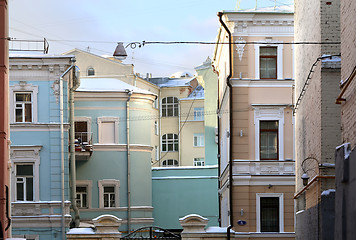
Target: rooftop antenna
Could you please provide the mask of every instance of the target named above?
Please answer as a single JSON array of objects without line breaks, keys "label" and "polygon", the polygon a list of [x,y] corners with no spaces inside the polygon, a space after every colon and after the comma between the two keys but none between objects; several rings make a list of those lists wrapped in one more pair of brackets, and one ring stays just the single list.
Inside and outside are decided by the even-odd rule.
[{"label": "rooftop antenna", "polygon": [[255,10],[257,10],[257,4],[258,0],[256,0]]},{"label": "rooftop antenna", "polygon": [[240,6],[241,0],[237,0],[237,1],[236,5],[235,10],[240,10]]},{"label": "rooftop antenna", "polygon": [[90,52],[90,46],[87,47],[87,52],[91,53]]},{"label": "rooftop antenna", "polygon": [[274,11],[276,8],[276,0],[274,0]]}]

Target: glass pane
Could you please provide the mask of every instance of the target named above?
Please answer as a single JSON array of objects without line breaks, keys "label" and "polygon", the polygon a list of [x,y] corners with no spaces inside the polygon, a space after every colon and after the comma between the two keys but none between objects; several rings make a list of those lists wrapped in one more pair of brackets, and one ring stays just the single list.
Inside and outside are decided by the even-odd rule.
[{"label": "glass pane", "polygon": [[277,71],[276,67],[277,59],[275,58],[261,58],[260,61],[260,78],[267,78],[276,79],[277,77]]},{"label": "glass pane", "polygon": [[114,194],[110,194],[110,207],[115,207],[115,195]]},{"label": "glass pane", "polygon": [[26,178],[26,200],[29,201],[33,201],[33,179],[31,176],[30,178]]},{"label": "glass pane", "polygon": [[104,194],[104,207],[109,207],[109,199],[108,201],[109,195],[108,194]]},{"label": "glass pane", "polygon": [[33,176],[33,165],[16,165],[16,176]]},{"label": "glass pane", "polygon": [[260,198],[260,202],[261,222],[261,232],[279,232],[279,198],[277,197],[264,197]]},{"label": "glass pane", "polygon": [[273,129],[277,130],[278,128],[278,121],[261,121],[260,124],[260,129],[264,129],[262,130],[269,129]]},{"label": "glass pane", "polygon": [[277,56],[277,47],[261,47],[260,50],[260,56]]},{"label": "glass pane", "polygon": [[23,201],[24,199],[24,184],[22,183],[17,183],[16,185],[17,201]]},{"label": "glass pane", "polygon": [[86,193],[86,187],[76,187],[76,190],[77,192]]},{"label": "glass pane", "polygon": [[81,207],[87,207],[87,195],[86,194],[82,194],[82,203]]},{"label": "glass pane", "polygon": [[113,193],[115,191],[114,187],[104,187],[104,192],[107,193]]},{"label": "glass pane", "polygon": [[22,118],[22,109],[17,109],[15,110],[16,118],[16,122],[22,122],[23,121]]},{"label": "glass pane", "polygon": [[32,104],[30,103],[26,103],[25,106],[25,122],[32,122]]}]

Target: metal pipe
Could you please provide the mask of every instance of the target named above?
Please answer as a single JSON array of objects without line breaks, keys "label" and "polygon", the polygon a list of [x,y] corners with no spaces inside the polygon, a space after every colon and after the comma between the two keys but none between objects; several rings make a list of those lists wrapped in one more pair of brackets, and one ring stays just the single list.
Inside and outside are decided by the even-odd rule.
[{"label": "metal pipe", "polygon": [[349,77],[345,80],[344,84],[340,87],[342,87],[342,89],[339,95],[336,100],[336,104],[341,104],[342,101],[346,101],[346,99],[342,98],[343,95],[346,90],[351,83],[354,78],[356,75],[356,66],[355,66],[352,72]]},{"label": "metal pipe", "polygon": [[130,159],[130,130],[129,132],[130,127],[129,123],[130,117],[129,113],[130,107],[130,99],[132,94],[132,90],[128,90],[128,88],[126,91],[128,95],[128,98],[126,104],[126,113],[127,139],[127,202],[128,200],[127,206],[128,204],[127,211],[127,221],[128,233],[132,232],[131,231],[131,190],[130,177],[131,173],[130,168],[131,168]]},{"label": "metal pipe", "polygon": [[70,135],[69,133],[70,139],[70,169],[71,189],[71,193],[70,197],[71,201],[71,205],[74,212],[74,220],[72,220],[72,227],[76,227],[75,228],[79,227],[80,221],[80,217],[79,210],[76,204],[76,169],[75,146],[75,132],[74,109],[74,92],[79,86],[79,82],[78,80],[75,84],[74,82],[74,78],[76,78],[76,73],[75,64],[76,60],[73,58],[71,59],[72,63],[71,70],[72,68],[72,75],[70,83],[69,100],[70,116],[69,114],[70,124]]},{"label": "metal pipe", "polygon": [[229,37],[229,74],[226,79],[226,83],[229,88],[229,139],[230,137],[229,146],[229,202],[230,224],[228,228],[227,229],[227,239],[229,240],[230,238],[230,230],[232,229],[233,225],[233,218],[232,187],[233,183],[232,166],[233,163],[232,158],[232,143],[233,135],[232,131],[233,129],[232,124],[233,126],[232,115],[232,107],[233,103],[232,98],[232,86],[230,82],[231,76],[232,78],[232,70],[233,72],[232,65],[232,36],[230,31],[222,19],[223,14],[222,12],[218,12],[219,21],[223,27],[226,31]]},{"label": "metal pipe", "polygon": [[335,176],[333,175],[326,175],[322,176],[318,175],[316,176],[301,190],[293,197],[293,199],[297,199],[301,194],[317,180],[320,178],[323,179],[335,179]]}]

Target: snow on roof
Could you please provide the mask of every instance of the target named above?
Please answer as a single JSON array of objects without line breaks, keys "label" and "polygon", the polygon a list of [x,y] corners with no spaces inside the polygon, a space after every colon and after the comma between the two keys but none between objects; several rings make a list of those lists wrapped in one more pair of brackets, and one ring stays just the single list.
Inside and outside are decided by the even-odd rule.
[{"label": "snow on roof", "polygon": [[190,81],[191,81],[196,77],[191,77],[189,78],[182,78],[168,79],[163,83],[158,83],[157,85],[160,87],[173,87],[186,86],[190,86]]},{"label": "snow on roof", "polygon": [[71,58],[75,56],[73,55],[65,55],[67,56],[59,55],[45,54],[37,52],[11,52],[10,50],[9,57],[10,58],[63,58]]},{"label": "snow on roof", "polygon": [[154,93],[138,88],[116,78],[95,78],[91,77],[89,78],[80,78],[80,87],[75,91],[80,92],[127,92],[128,89],[134,93],[136,93],[149,94],[154,95]]},{"label": "snow on roof", "polygon": [[188,97],[180,99],[183,100],[200,99],[204,99],[204,88],[200,85],[196,87],[192,92],[193,93],[190,93]]},{"label": "snow on roof", "polygon": [[335,193],[337,191],[334,189],[330,189],[323,191],[321,195],[323,196],[327,196],[331,194],[331,193]]},{"label": "snow on roof", "polygon": [[171,78],[181,78],[188,77],[192,77],[192,74],[188,72],[175,72],[177,73],[173,73],[170,77]]},{"label": "snow on roof", "polygon": [[95,234],[94,230],[91,228],[74,228],[70,229],[67,233],[68,234]]}]

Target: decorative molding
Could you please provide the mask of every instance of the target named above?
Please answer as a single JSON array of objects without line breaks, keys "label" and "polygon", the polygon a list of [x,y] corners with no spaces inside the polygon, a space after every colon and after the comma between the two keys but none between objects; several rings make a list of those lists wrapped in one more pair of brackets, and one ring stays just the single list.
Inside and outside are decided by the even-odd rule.
[{"label": "decorative molding", "polygon": [[290,186],[294,187],[295,185],[295,176],[293,175],[241,175],[233,174],[233,185],[236,186],[267,186],[270,184],[274,186]]},{"label": "decorative molding", "polygon": [[293,84],[294,84],[294,80],[287,79],[289,80],[282,79],[270,80],[250,79],[238,79],[234,78],[230,80],[233,87],[269,87],[278,88],[282,87],[287,88],[292,88]]},{"label": "decorative molding", "polygon": [[53,91],[53,94],[56,99],[56,103],[59,104],[60,87],[60,80],[58,79],[54,81],[51,87]]},{"label": "decorative molding", "polygon": [[293,161],[271,161],[265,160],[267,161],[250,161],[252,162],[246,161],[242,162],[238,161],[234,161],[233,168],[233,173],[239,175],[239,174],[244,175],[285,175],[294,176],[295,174],[295,162]]},{"label": "decorative molding", "polygon": [[244,48],[246,44],[246,41],[241,37],[239,37],[238,40],[235,41],[236,47],[237,47],[236,49],[238,53],[239,59],[241,62],[242,60],[243,55],[244,51]]}]

